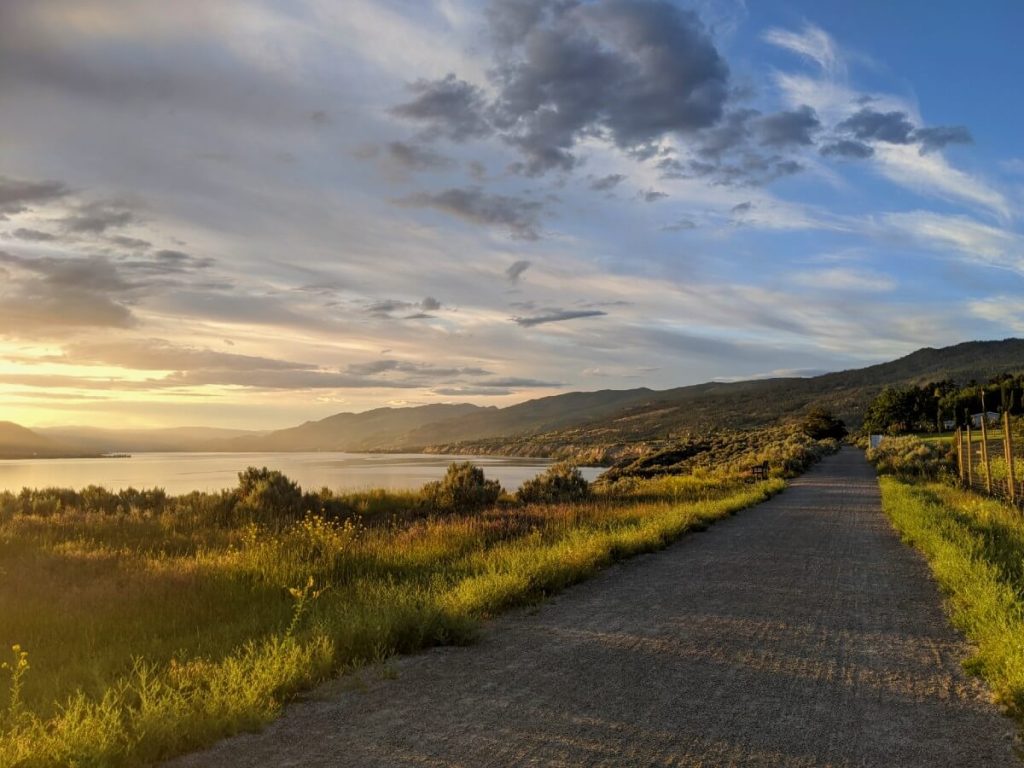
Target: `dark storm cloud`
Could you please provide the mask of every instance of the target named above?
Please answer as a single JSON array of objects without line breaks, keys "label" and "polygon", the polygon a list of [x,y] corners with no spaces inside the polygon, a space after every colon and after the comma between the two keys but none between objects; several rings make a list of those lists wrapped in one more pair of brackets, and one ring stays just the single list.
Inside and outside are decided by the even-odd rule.
[{"label": "dark storm cloud", "polygon": [[835,157],[859,159],[865,159],[874,155],[874,149],[869,145],[862,142],[848,139],[842,139],[822,146],[819,151],[821,155],[829,157]]},{"label": "dark storm cloud", "polygon": [[459,141],[498,132],[506,142],[519,149],[525,158],[512,169],[532,176],[554,169],[569,170],[578,163],[572,149],[583,137],[601,135],[626,151],[636,151],[670,132],[692,133],[719,120],[728,94],[728,69],[696,14],[662,0],[600,0],[590,3],[525,0],[508,0],[492,5],[488,15],[492,35],[498,46],[490,76],[497,93],[492,103],[487,101],[481,89],[450,74],[439,81],[418,81],[411,86],[416,98],[393,109],[396,115],[426,124],[428,135],[443,136]]},{"label": "dark storm cloud", "polygon": [[432,208],[474,223],[505,228],[514,238],[532,240],[539,239],[539,221],[542,210],[541,203],[521,198],[497,194],[489,194],[476,187],[448,189],[437,193],[420,193],[397,200],[399,204],[410,207]]},{"label": "dark storm cloud", "polygon": [[652,203],[670,196],[666,193],[654,190],[649,190],[638,194],[639,196],[645,203]]},{"label": "dark storm cloud", "polygon": [[427,296],[421,301],[420,305],[424,311],[433,311],[441,309],[442,305],[440,301],[433,297]]},{"label": "dark storm cloud", "polygon": [[[696,14],[660,0],[599,0],[593,3],[508,3],[499,33],[505,40],[492,77],[499,90],[494,107],[494,121],[507,140],[525,154],[527,174],[572,167],[577,161],[571,152],[580,137],[603,134],[622,149],[638,148],[670,132],[688,133],[712,124],[720,118],[728,91],[728,69]],[[518,11],[516,25],[507,21]]]},{"label": "dark storm cloud", "polygon": [[821,124],[815,112],[811,107],[804,105],[796,110],[780,112],[766,116],[757,121],[757,130],[762,144],[775,147],[782,147],[790,145],[811,145],[813,141],[813,134],[820,129]]},{"label": "dark storm cloud", "polygon": [[838,130],[849,133],[862,141],[870,140],[896,144],[908,144],[913,141],[914,127],[905,112],[895,111],[883,113],[865,107],[836,126]]},{"label": "dark storm cloud", "polygon": [[544,314],[525,317],[513,317],[514,322],[523,327],[532,327],[543,324],[566,321],[576,319],[592,317],[605,316],[607,312],[596,310],[564,310],[552,309]]},{"label": "dark storm cloud", "polygon": [[921,145],[922,154],[945,147],[950,144],[967,144],[973,142],[973,138],[969,130],[964,126],[936,126],[932,127],[921,128],[915,131],[914,137]]},{"label": "dark storm cloud", "polygon": [[394,107],[392,111],[395,115],[424,124],[426,137],[443,137],[458,141],[490,135],[494,130],[486,118],[487,106],[483,91],[478,87],[459,79],[453,73],[437,81],[419,80],[409,86],[415,98],[408,102]]},{"label": "dark storm cloud", "polygon": [[10,233],[14,237],[23,240],[33,242],[48,242],[57,239],[54,235],[39,230],[24,228],[19,228]]},{"label": "dark storm cloud", "polygon": [[0,176],[0,214],[10,214],[23,212],[33,204],[46,203],[68,195],[70,191],[61,181],[27,181]]},{"label": "dark storm cloud", "polygon": [[595,178],[591,180],[589,185],[590,189],[597,191],[606,191],[615,187],[626,179],[626,176],[622,174],[611,174],[599,178]]},{"label": "dark storm cloud", "polygon": [[508,280],[512,282],[518,282],[520,276],[533,264],[528,260],[517,260],[506,269],[505,274]]}]

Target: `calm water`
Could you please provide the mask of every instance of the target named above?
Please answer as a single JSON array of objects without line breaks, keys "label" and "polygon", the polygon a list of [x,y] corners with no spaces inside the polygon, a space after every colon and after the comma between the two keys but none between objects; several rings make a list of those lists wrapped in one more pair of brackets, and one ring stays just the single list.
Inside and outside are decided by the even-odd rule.
[{"label": "calm water", "polygon": [[[162,487],[170,494],[186,493],[194,490],[215,491],[237,485],[237,473],[249,466],[264,466],[281,471],[307,490],[326,486],[334,490],[360,490],[372,488],[414,489],[443,475],[449,463],[456,460],[470,460],[482,467],[487,477],[498,479],[507,490],[515,490],[526,480],[540,473],[550,464],[549,460],[498,457],[444,456],[417,454],[359,454],[335,452],[306,453],[136,453],[130,458],[0,460],[0,490],[18,491],[24,487],[62,486],[78,489],[93,484],[116,490],[131,486],[138,488]],[[585,468],[581,471],[589,481],[601,473],[599,468]]]}]

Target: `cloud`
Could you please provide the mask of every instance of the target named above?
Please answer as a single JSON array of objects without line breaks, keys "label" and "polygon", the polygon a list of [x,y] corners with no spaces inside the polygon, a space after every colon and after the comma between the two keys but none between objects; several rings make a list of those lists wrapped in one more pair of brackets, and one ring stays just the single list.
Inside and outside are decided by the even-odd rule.
[{"label": "cloud", "polygon": [[897,284],[890,276],[870,271],[838,267],[799,273],[791,278],[796,283],[810,288],[843,291],[885,292],[895,289]]},{"label": "cloud", "polygon": [[821,155],[828,157],[834,157],[858,159],[865,159],[874,155],[874,149],[868,144],[858,141],[847,139],[842,139],[822,146],[819,151]]},{"label": "cloud", "polygon": [[681,219],[677,221],[662,227],[662,231],[673,232],[688,231],[697,228],[697,224],[691,220],[687,219]]},{"label": "cloud", "polygon": [[649,190],[637,194],[644,202],[651,203],[669,197],[667,193],[655,190]]},{"label": "cloud", "polygon": [[521,276],[533,263],[528,260],[517,260],[508,267],[505,272],[506,277],[509,281],[514,283],[518,281]]},{"label": "cloud", "polygon": [[815,112],[811,107],[804,105],[794,111],[784,111],[763,117],[758,121],[757,125],[761,143],[765,145],[776,147],[783,147],[791,145],[799,145],[808,146],[813,144],[813,134],[820,129],[821,124]]},{"label": "cloud", "polygon": [[423,192],[397,200],[398,204],[410,207],[432,208],[474,223],[505,228],[513,238],[529,240],[539,239],[540,215],[543,207],[540,202],[505,195],[484,193],[479,187],[450,188],[438,193]]},{"label": "cloud", "polygon": [[866,107],[838,124],[837,129],[851,134],[862,141],[880,141],[895,144],[908,144],[912,142],[914,137],[914,127],[905,112],[895,111],[882,113]]},{"label": "cloud", "polygon": [[455,164],[453,160],[428,148],[413,144],[397,141],[388,143],[386,147],[389,159],[398,167],[405,170],[416,171],[440,169],[450,167]]},{"label": "cloud", "polygon": [[14,276],[0,285],[0,335],[28,337],[50,334],[60,329],[91,327],[127,328],[135,325],[135,319],[128,305],[132,286],[124,281],[114,265],[103,257],[26,259],[0,251],[0,264],[5,265]]},{"label": "cloud", "polygon": [[426,311],[435,311],[442,308],[442,303],[435,298],[427,296],[420,303],[421,308]]},{"label": "cloud", "polygon": [[929,211],[921,210],[886,214],[868,221],[868,227],[881,237],[888,237],[940,252],[954,251],[969,260],[1009,269],[1024,274],[1024,238],[1012,231],[984,224],[970,217],[962,215],[945,215]]},{"label": "cloud", "polygon": [[71,191],[60,181],[25,181],[4,176],[0,176],[0,214],[14,214],[23,212],[28,209],[31,205],[53,201],[68,195]]},{"label": "cloud", "polygon": [[66,231],[73,233],[86,234],[103,234],[108,228],[125,226],[135,221],[135,216],[131,211],[102,202],[96,202],[83,205],[73,214],[60,220]]},{"label": "cloud", "polygon": [[514,169],[529,175],[574,168],[578,161],[573,149],[582,138],[601,135],[623,150],[635,151],[669,133],[689,133],[717,122],[728,96],[728,68],[696,14],[662,0],[597,0],[591,3],[510,0],[492,5],[488,15],[491,35],[498,47],[490,74],[496,97],[489,102],[480,88],[456,77],[454,73],[435,81],[419,80],[411,86],[417,98],[394,108],[393,114],[427,124],[427,134],[461,141],[495,132],[524,156]]},{"label": "cloud", "polygon": [[487,107],[483,91],[478,87],[458,78],[452,73],[439,80],[431,81],[421,79],[409,85],[409,89],[416,97],[412,100],[392,108],[392,113],[402,118],[426,124],[425,138],[444,137],[458,142],[490,135],[494,131],[485,115]]},{"label": "cloud", "polygon": [[812,61],[832,76],[845,74],[845,63],[838,46],[830,35],[819,27],[808,23],[800,33],[773,27],[766,31],[762,37],[766,42],[791,51]]},{"label": "cloud", "polygon": [[19,228],[10,233],[14,237],[23,240],[33,242],[47,242],[55,240],[55,235],[38,230],[26,228]]},{"label": "cloud", "polygon": [[524,317],[513,317],[514,322],[523,327],[532,327],[543,324],[566,321],[576,319],[603,316],[607,316],[606,312],[598,310],[549,310],[546,314]]},{"label": "cloud", "polygon": [[973,138],[969,130],[964,126],[938,126],[917,129],[914,135],[916,140],[920,142],[922,153],[940,149],[950,144],[967,144],[973,142]]},{"label": "cloud", "polygon": [[862,141],[879,141],[894,144],[919,143],[922,154],[940,149],[954,143],[965,144],[973,141],[970,131],[964,126],[939,126],[915,128],[906,112],[898,111],[880,113],[866,106],[836,126],[838,130],[850,133]]},{"label": "cloud", "polygon": [[126,248],[136,250],[148,248],[153,244],[147,240],[120,235],[111,236],[109,241],[117,245]]},{"label": "cloud", "polygon": [[590,189],[597,191],[606,191],[615,187],[627,178],[624,174],[611,174],[598,178],[593,178],[589,185]]},{"label": "cloud", "polygon": [[41,360],[78,365],[111,365],[130,369],[178,371],[198,370],[248,371],[271,370],[313,370],[317,366],[264,357],[220,352],[213,350],[181,345],[159,338],[134,339],[99,341],[82,341],[65,344],[61,355],[43,358]]},{"label": "cloud", "polygon": [[462,398],[472,396],[503,396],[513,394],[513,390],[472,385],[465,386],[439,387],[432,390],[435,394],[445,396]]}]

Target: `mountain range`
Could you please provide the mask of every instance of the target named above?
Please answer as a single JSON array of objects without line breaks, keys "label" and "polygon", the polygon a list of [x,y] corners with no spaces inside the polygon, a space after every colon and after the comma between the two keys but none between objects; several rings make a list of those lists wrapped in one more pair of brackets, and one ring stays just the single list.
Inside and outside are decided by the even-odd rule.
[{"label": "mountain range", "polygon": [[645,388],[568,393],[531,400],[504,408],[459,404],[439,404],[402,408],[381,408],[359,413],[342,413],[286,429],[262,432],[203,428],[122,431],[67,427],[32,431],[8,422],[0,422],[0,457],[73,455],[134,451],[188,451],[263,452],[286,451],[410,451],[559,455],[570,454],[594,460],[606,459],[617,446],[640,446],[681,433],[762,426],[790,419],[812,405],[823,405],[856,428],[868,403],[886,386],[951,379],[963,384],[972,380],[983,381],[1002,372],[1024,373],[1024,338],[999,341],[974,341],[940,349],[924,348],[895,361],[807,378],[768,378],[727,383],[713,382],[660,391]]}]

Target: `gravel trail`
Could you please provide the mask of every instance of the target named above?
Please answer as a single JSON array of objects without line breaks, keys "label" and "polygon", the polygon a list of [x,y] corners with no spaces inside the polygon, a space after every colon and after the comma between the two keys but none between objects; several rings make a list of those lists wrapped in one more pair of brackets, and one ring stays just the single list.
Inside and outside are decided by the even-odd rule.
[{"label": "gravel trail", "polygon": [[882,514],[876,476],[859,451],[848,448],[822,462],[775,499],[685,538],[665,551],[627,561],[529,611],[516,611],[490,623],[480,644],[465,648],[441,648],[392,662],[397,678],[363,672],[364,687],[338,680],[290,707],[261,733],[238,736],[171,763],[178,768],[262,766],[840,766],[1017,766],[1013,723],[998,713],[983,686],[960,669],[968,647],[945,621],[938,592],[921,557],[900,542]]}]

